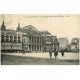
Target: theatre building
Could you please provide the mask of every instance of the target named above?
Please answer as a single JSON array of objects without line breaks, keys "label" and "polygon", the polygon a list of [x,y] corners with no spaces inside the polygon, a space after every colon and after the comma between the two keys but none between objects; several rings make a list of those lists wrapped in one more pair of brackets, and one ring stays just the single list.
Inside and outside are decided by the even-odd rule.
[{"label": "theatre building", "polygon": [[44,41],[43,36],[42,36],[40,31],[39,31],[35,28],[33,26],[29,25],[30,26],[26,26],[21,29],[23,33],[22,37],[23,36],[22,40],[23,42],[23,50],[25,50],[27,52],[43,52],[44,50]]},{"label": "theatre building", "polygon": [[[57,37],[52,35],[50,35],[52,34],[47,31],[39,31],[34,27],[31,25],[27,26],[26,26],[22,28],[22,29],[18,27],[19,31],[20,29],[23,34],[22,35],[23,46],[23,50],[25,50],[27,52],[49,52],[50,50],[54,50],[54,48],[59,48],[59,42],[57,41]],[[54,42],[54,40],[55,40],[55,41]]]},{"label": "theatre building", "polygon": [[[21,29],[19,22],[18,25],[17,30],[7,29],[6,28],[4,21],[3,22],[1,26],[1,51],[4,52],[37,52],[35,53],[40,52],[49,52],[50,50],[54,50],[55,47],[59,48],[58,47],[60,46],[56,46],[59,44],[56,37],[52,35],[47,31],[40,31],[36,29],[36,28],[31,25],[26,26],[22,28]],[[54,41],[55,39],[55,43]]]}]

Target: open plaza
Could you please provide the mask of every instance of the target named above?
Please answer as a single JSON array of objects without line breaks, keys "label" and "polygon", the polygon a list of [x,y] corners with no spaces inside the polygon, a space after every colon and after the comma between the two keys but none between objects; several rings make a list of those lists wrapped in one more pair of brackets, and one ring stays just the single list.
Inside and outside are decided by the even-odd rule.
[{"label": "open plaza", "polygon": [[52,58],[51,60],[48,52],[46,53],[24,53],[26,54],[22,53],[2,53],[1,58],[1,64],[4,65],[79,65],[79,53],[74,53],[66,52],[64,53],[64,57],[62,57],[60,52],[59,51],[58,55],[56,59],[54,57],[54,53],[52,54]]}]

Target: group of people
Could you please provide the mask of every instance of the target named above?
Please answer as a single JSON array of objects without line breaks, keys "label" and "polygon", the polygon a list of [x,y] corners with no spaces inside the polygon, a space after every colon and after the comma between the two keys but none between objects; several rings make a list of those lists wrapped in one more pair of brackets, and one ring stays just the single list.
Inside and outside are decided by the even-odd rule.
[{"label": "group of people", "polygon": [[[54,49],[54,53],[55,59],[57,58],[58,54],[58,49]],[[53,50],[49,51],[50,59],[52,59],[52,55],[53,51],[51,51]],[[60,51],[63,58],[64,54],[64,49],[62,49]]]}]

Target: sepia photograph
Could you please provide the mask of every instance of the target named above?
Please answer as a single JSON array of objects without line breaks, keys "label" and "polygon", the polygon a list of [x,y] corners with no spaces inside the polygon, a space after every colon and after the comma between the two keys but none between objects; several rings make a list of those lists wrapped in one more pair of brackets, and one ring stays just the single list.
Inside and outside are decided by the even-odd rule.
[{"label": "sepia photograph", "polygon": [[80,15],[64,14],[32,14],[0,14],[0,19],[1,37],[1,65],[79,65],[79,38],[80,30],[79,32],[80,22]]}]

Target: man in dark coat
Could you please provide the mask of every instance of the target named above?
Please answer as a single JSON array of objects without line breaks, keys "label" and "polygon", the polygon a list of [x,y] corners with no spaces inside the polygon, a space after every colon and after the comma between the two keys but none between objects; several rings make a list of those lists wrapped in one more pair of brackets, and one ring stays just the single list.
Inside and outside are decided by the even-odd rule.
[{"label": "man in dark coat", "polygon": [[55,60],[58,55],[58,49],[54,49],[54,52]]},{"label": "man in dark coat", "polygon": [[62,49],[61,52],[62,58],[64,55],[64,49]]}]

